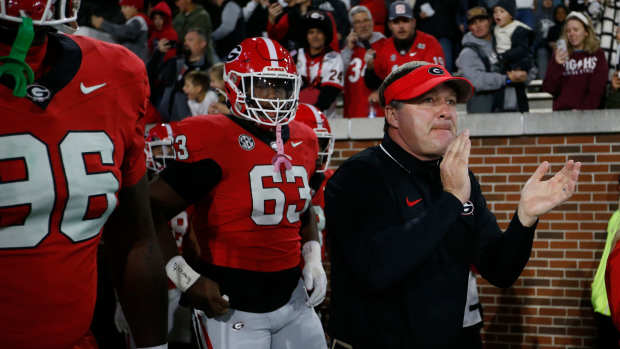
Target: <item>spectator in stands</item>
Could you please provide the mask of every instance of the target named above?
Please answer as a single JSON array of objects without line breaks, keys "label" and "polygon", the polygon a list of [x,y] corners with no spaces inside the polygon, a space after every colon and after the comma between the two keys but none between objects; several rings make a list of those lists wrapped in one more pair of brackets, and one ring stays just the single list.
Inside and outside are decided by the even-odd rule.
[{"label": "spectator in stands", "polygon": [[210,114],[208,111],[211,104],[217,102],[218,98],[217,94],[209,89],[210,85],[209,76],[207,72],[194,70],[185,75],[182,91],[186,94],[188,106],[190,110],[191,116]]},{"label": "spectator in stands", "polygon": [[[269,17],[267,25],[267,30],[269,38],[276,40],[292,53],[296,52],[297,49],[304,46],[306,41],[306,33],[303,26],[297,24],[303,23],[304,19],[308,12],[313,0],[284,0],[289,5],[283,8],[276,0],[269,8]],[[331,12],[327,14],[332,22],[332,32],[331,39],[328,43],[332,50],[339,51],[337,28]]]},{"label": "spectator in stands", "polygon": [[351,8],[358,5],[366,6],[373,15],[373,31],[385,34],[386,32],[385,23],[386,25],[388,14],[388,8],[392,1],[390,0],[351,0],[350,5]]},{"label": "spectator in stands", "polygon": [[302,23],[303,19],[307,12],[313,0],[285,0],[288,6],[284,7],[276,0],[268,7],[268,18],[267,29],[268,37],[279,42],[285,48],[290,51],[294,51],[299,47],[303,46],[304,37],[303,28],[297,24]]},{"label": "spectator in stands", "polygon": [[620,78],[619,74],[620,70],[612,70],[609,89],[607,96],[605,100],[605,107],[608,109],[620,109]]},{"label": "spectator in stands", "polygon": [[553,95],[553,110],[579,110],[596,109],[600,107],[605,92],[605,88],[608,77],[608,66],[603,51],[599,45],[599,41],[595,34],[589,18],[584,14],[577,12],[571,12],[568,16],[561,39],[566,41],[566,50],[558,44],[550,62],[543,84],[543,90]]},{"label": "spectator in stands", "polygon": [[366,55],[372,55],[375,47],[385,39],[384,35],[373,30],[373,18],[370,11],[364,6],[359,5],[352,8],[349,12],[349,16],[353,29],[347,37],[345,41],[346,45],[341,52],[346,73],[344,80],[345,85],[344,92],[344,104],[343,117],[347,118],[362,117],[384,116],[383,109],[377,104],[372,105],[368,100],[369,96],[372,91],[365,84],[363,74],[366,68]]},{"label": "spectator in stands", "polygon": [[210,80],[210,86],[211,90],[217,92],[218,99],[215,103],[211,104],[209,108],[209,114],[229,114],[230,110],[227,105],[227,100],[224,77],[224,63],[218,63],[210,67],[208,71],[209,76]]},{"label": "spectator in stands", "polygon": [[534,0],[521,0],[516,2],[517,8],[516,6],[516,11],[515,18],[526,25],[531,28],[536,28],[535,8],[536,8]]},{"label": "spectator in stands", "polygon": [[467,12],[468,27],[469,31],[462,40],[463,47],[456,61],[458,69],[473,85],[475,89],[474,95],[467,103],[467,113],[487,113],[517,110],[518,96],[512,83],[524,83],[527,78],[527,72],[522,70],[509,71],[502,74],[493,46],[493,39],[491,29],[491,21],[485,7],[474,7]]},{"label": "spectator in stands", "polygon": [[214,41],[216,53],[220,59],[223,60],[233,48],[245,39],[245,19],[241,7],[233,0],[213,0],[214,4],[221,9],[221,17],[220,24],[212,34],[212,37]]},{"label": "spectator in stands", "polygon": [[[620,332],[614,326],[611,316],[610,309],[605,284],[605,276],[608,257],[614,246],[612,243],[615,239],[616,235],[620,236],[618,232],[620,225],[620,206],[612,215],[608,222],[607,229],[607,237],[604,249],[593,281],[591,287],[591,300],[594,312],[594,319],[596,323],[598,336],[595,344],[597,349],[602,349],[619,348],[620,338]],[[617,186],[616,190],[620,189],[620,181]]]},{"label": "spectator in stands", "polygon": [[342,58],[339,52],[332,50],[328,43],[332,41],[333,35],[332,22],[327,13],[321,10],[309,10],[306,15],[302,25],[306,34],[306,39],[303,47],[299,49],[297,56],[297,71],[302,79],[302,86],[299,97],[300,102],[314,105],[329,118],[335,117],[335,100],[343,88],[344,82],[343,76],[344,70]]},{"label": "spectator in stands", "polygon": [[534,50],[534,54],[536,65],[538,69],[538,78],[542,79],[545,75],[548,61],[552,51],[548,44],[548,39],[549,29],[555,25],[553,15],[554,9],[552,0],[538,0],[539,2],[535,14],[536,20]]},{"label": "spectator in stands", "polygon": [[120,44],[129,49],[144,61],[148,60],[148,50],[147,46],[148,34],[148,17],[142,12],[144,0],[120,0],[121,11],[126,20],[125,24],[115,24],[107,21],[102,17],[94,15],[91,16],[91,23],[93,27],[108,33]]},{"label": "spectator in stands", "polygon": [[[177,121],[191,115],[187,102],[187,97],[182,91],[185,75],[193,70],[207,71],[211,64],[207,56],[207,39],[204,33],[200,29],[197,28],[188,30],[184,40],[183,55],[174,60],[170,60],[162,63],[161,59],[157,62],[153,61],[157,58],[155,55],[147,67],[149,71],[149,77],[156,77],[158,81],[161,81],[164,87],[160,100],[153,102],[165,122]],[[160,53],[158,57],[164,56]]]},{"label": "spectator in stands", "polygon": [[[493,8],[493,15],[496,25],[494,29],[495,49],[498,55],[498,59],[501,73],[507,73],[508,71],[521,70],[528,72],[534,66],[531,49],[534,39],[534,32],[526,25],[515,19],[516,13],[516,7],[515,0],[499,0]],[[517,107],[518,111],[523,112],[529,111],[525,88],[525,84],[521,82],[517,83],[511,81],[515,89],[517,96]]]},{"label": "spectator in stands", "polygon": [[165,55],[163,58],[164,62],[177,56],[177,50],[176,46],[178,41],[178,36],[172,25],[172,12],[166,1],[161,1],[152,8],[150,13],[150,17],[152,25],[150,30],[148,44],[150,55],[151,57],[158,44],[159,40],[164,39],[166,40],[170,47],[166,49]]},{"label": "spectator in stands", "polygon": [[179,13],[174,18],[172,24],[179,38],[185,38],[186,33],[191,29],[198,27],[207,39],[208,55],[209,62],[214,62],[216,56],[211,37],[212,33],[212,22],[209,14],[202,5],[196,3],[196,0],[176,0],[175,4],[179,8]]},{"label": "spectator in stands", "polygon": [[561,35],[568,11],[567,7],[562,4],[559,4],[554,7],[553,19],[555,24],[549,29],[548,36],[548,44],[551,51],[555,50],[555,43]]},{"label": "spectator in stands", "polygon": [[270,0],[250,0],[243,9],[243,13],[246,24],[246,37],[255,37],[264,36],[266,32],[269,12],[268,9],[270,5]]},{"label": "spectator in stands", "polygon": [[314,7],[318,5],[318,8],[329,13],[332,17],[336,26],[336,35],[334,38],[338,43],[338,47],[333,48],[338,51],[344,44],[344,40],[349,33],[351,29],[351,24],[348,15],[348,9],[343,0],[320,0],[313,3]]},{"label": "spectator in stands", "polygon": [[620,3],[612,0],[591,0],[588,4],[588,8],[587,12],[591,17],[595,32],[600,41],[600,46],[603,50],[610,69],[615,69],[620,62],[620,57],[618,57],[619,43],[616,37],[620,20]]},{"label": "spectator in stands", "polygon": [[[436,64],[444,65],[444,56],[443,49],[435,37],[416,29],[416,21],[409,3],[402,1],[395,1],[389,7],[388,26],[393,36],[385,41],[377,47],[375,57],[367,59],[367,67],[364,78],[367,86],[372,90],[377,90],[385,77],[399,66],[410,61],[424,61]],[[377,94],[371,94],[371,103],[379,103]]]},{"label": "spectator in stands", "polygon": [[438,40],[442,47],[445,59],[445,66],[448,71],[453,72],[454,59],[458,51],[457,47],[462,35],[461,31],[458,27],[459,12],[461,8],[459,0],[417,0],[413,9],[418,29],[433,36]]}]

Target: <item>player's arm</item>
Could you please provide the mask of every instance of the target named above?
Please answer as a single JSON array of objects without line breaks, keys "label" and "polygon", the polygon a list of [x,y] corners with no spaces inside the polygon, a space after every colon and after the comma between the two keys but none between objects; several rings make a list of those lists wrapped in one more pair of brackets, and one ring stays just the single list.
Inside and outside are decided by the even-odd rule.
[{"label": "player's arm", "polygon": [[167,332],[167,286],[161,252],[154,231],[150,208],[148,202],[148,188],[146,179],[144,176],[138,183],[132,186],[122,188],[119,194],[119,205],[113,213],[105,226],[104,240],[107,266],[111,269],[119,299],[128,321],[137,347],[150,347],[160,345],[166,342]]},{"label": "player's arm", "polygon": [[204,160],[193,163],[170,162],[164,171],[150,185],[150,195],[153,218],[163,254],[167,277],[184,293],[183,299],[192,306],[203,311],[210,317],[225,314],[230,304],[221,295],[217,283],[197,273],[178,253],[175,241],[168,227],[168,221],[191,204],[198,201],[208,194],[221,178],[221,170],[217,164],[211,160]]},{"label": "player's arm", "polygon": [[304,284],[310,295],[306,305],[313,307],[317,306],[324,300],[327,287],[327,278],[321,262],[321,248],[318,237],[317,220],[314,210],[310,207],[301,217],[302,226],[300,232],[302,239],[302,254],[305,263],[303,271]]}]

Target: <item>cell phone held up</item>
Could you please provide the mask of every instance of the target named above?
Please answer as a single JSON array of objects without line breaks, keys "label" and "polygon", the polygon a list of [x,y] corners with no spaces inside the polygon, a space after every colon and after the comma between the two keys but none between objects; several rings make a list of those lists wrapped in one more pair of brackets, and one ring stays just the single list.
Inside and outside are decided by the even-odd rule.
[{"label": "cell phone held up", "polygon": [[566,40],[562,39],[558,39],[556,43],[556,46],[558,50],[563,50],[561,51],[567,52],[567,47]]},{"label": "cell phone held up", "polygon": [[167,46],[170,48],[176,48],[177,44],[177,41],[171,40],[169,42],[168,40]]}]

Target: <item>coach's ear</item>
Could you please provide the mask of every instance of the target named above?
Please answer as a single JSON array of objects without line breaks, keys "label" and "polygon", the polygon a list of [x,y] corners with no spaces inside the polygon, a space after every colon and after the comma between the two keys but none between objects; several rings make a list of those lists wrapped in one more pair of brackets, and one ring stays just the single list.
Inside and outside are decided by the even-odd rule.
[{"label": "coach's ear", "polygon": [[388,105],[384,108],[385,112],[385,120],[387,124],[391,127],[395,128],[399,128],[397,109],[395,108],[391,105]]}]

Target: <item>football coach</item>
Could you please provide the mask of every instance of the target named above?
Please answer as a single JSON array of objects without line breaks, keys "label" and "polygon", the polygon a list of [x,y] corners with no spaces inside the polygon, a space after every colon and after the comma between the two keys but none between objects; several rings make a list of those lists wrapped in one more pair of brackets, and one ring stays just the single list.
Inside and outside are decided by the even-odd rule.
[{"label": "football coach", "polygon": [[452,76],[441,66],[418,61],[405,64],[386,77],[379,89],[380,101],[385,111],[384,138],[379,145],[360,152],[343,163],[328,183],[326,190],[326,215],[331,272],[332,295],[328,332],[334,340],[333,348],[461,348],[462,328],[470,265],[474,265],[483,277],[496,287],[509,288],[520,275],[529,258],[538,217],[569,199],[575,190],[581,164],[570,159],[550,180],[541,180],[551,166],[544,161],[523,186],[518,207],[506,231],[502,232],[487,205],[479,184],[467,167],[471,146],[468,129],[457,135],[457,103],[467,102],[474,89],[467,79]]}]

